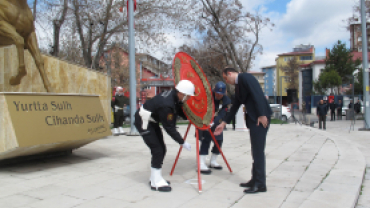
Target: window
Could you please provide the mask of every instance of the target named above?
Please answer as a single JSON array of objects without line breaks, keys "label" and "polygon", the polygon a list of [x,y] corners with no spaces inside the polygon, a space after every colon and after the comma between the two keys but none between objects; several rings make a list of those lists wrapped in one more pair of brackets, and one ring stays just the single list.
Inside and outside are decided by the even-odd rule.
[{"label": "window", "polygon": [[301,56],[300,59],[301,61],[306,60],[312,60],[312,56]]},{"label": "window", "polygon": [[358,38],[358,42],[362,41],[362,36],[359,36]]},{"label": "window", "polygon": [[284,61],[289,61],[294,59],[296,57],[293,56],[291,57],[286,57],[285,56]]}]

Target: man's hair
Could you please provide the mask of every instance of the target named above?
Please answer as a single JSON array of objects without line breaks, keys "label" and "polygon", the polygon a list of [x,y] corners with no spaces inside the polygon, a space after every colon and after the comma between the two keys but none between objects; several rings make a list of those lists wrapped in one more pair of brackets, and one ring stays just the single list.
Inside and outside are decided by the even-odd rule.
[{"label": "man's hair", "polygon": [[235,69],[231,67],[226,67],[228,68],[223,69],[223,74],[227,74],[226,75],[230,72],[234,72],[237,73],[239,72]]}]

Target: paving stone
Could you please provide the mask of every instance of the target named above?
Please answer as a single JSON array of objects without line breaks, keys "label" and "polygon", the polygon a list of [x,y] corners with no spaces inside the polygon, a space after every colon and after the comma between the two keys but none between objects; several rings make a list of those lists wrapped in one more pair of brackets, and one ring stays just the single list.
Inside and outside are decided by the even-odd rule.
[{"label": "paving stone", "polygon": [[49,185],[29,190],[21,193],[23,195],[24,195],[40,199],[45,199],[58,195],[59,195],[70,191],[74,189],[71,189],[55,185]]},{"label": "paving stone", "polygon": [[41,201],[40,199],[28,196],[17,194],[15,195],[8,196],[4,198],[0,198],[0,203],[1,207],[6,208],[14,208],[26,205],[40,201]]},{"label": "paving stone", "polygon": [[61,195],[59,195],[41,201],[29,204],[30,207],[35,208],[51,208],[49,207],[58,208],[69,208],[74,207],[84,202],[84,200],[75,198],[73,197]]}]

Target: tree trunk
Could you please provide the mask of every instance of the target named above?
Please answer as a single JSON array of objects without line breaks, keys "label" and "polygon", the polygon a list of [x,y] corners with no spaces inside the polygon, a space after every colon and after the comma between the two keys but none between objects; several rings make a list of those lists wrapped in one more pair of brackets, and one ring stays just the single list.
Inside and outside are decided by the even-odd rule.
[{"label": "tree trunk", "polygon": [[60,30],[65,20],[67,14],[68,8],[68,0],[64,0],[64,2],[61,16],[53,21],[53,25],[54,35],[53,40],[54,42],[52,55],[56,57],[58,57],[60,49],[59,45],[61,44],[59,43],[60,37]]}]

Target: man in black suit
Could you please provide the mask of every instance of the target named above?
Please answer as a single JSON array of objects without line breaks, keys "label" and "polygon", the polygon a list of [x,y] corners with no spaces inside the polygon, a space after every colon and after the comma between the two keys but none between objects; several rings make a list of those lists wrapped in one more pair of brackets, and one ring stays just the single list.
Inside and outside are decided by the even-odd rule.
[{"label": "man in black suit", "polygon": [[245,187],[244,193],[267,192],[266,183],[266,174],[265,151],[266,137],[270,122],[272,111],[256,78],[252,75],[248,73],[239,73],[233,68],[225,68],[223,71],[223,77],[226,83],[235,85],[235,101],[223,122],[216,127],[214,134],[217,135],[221,133],[225,125],[230,122],[231,118],[236,114],[241,104],[244,104],[247,112],[246,119],[246,124],[250,131],[251,150],[253,159],[252,174],[252,178],[249,182],[240,184],[241,187]]}]

